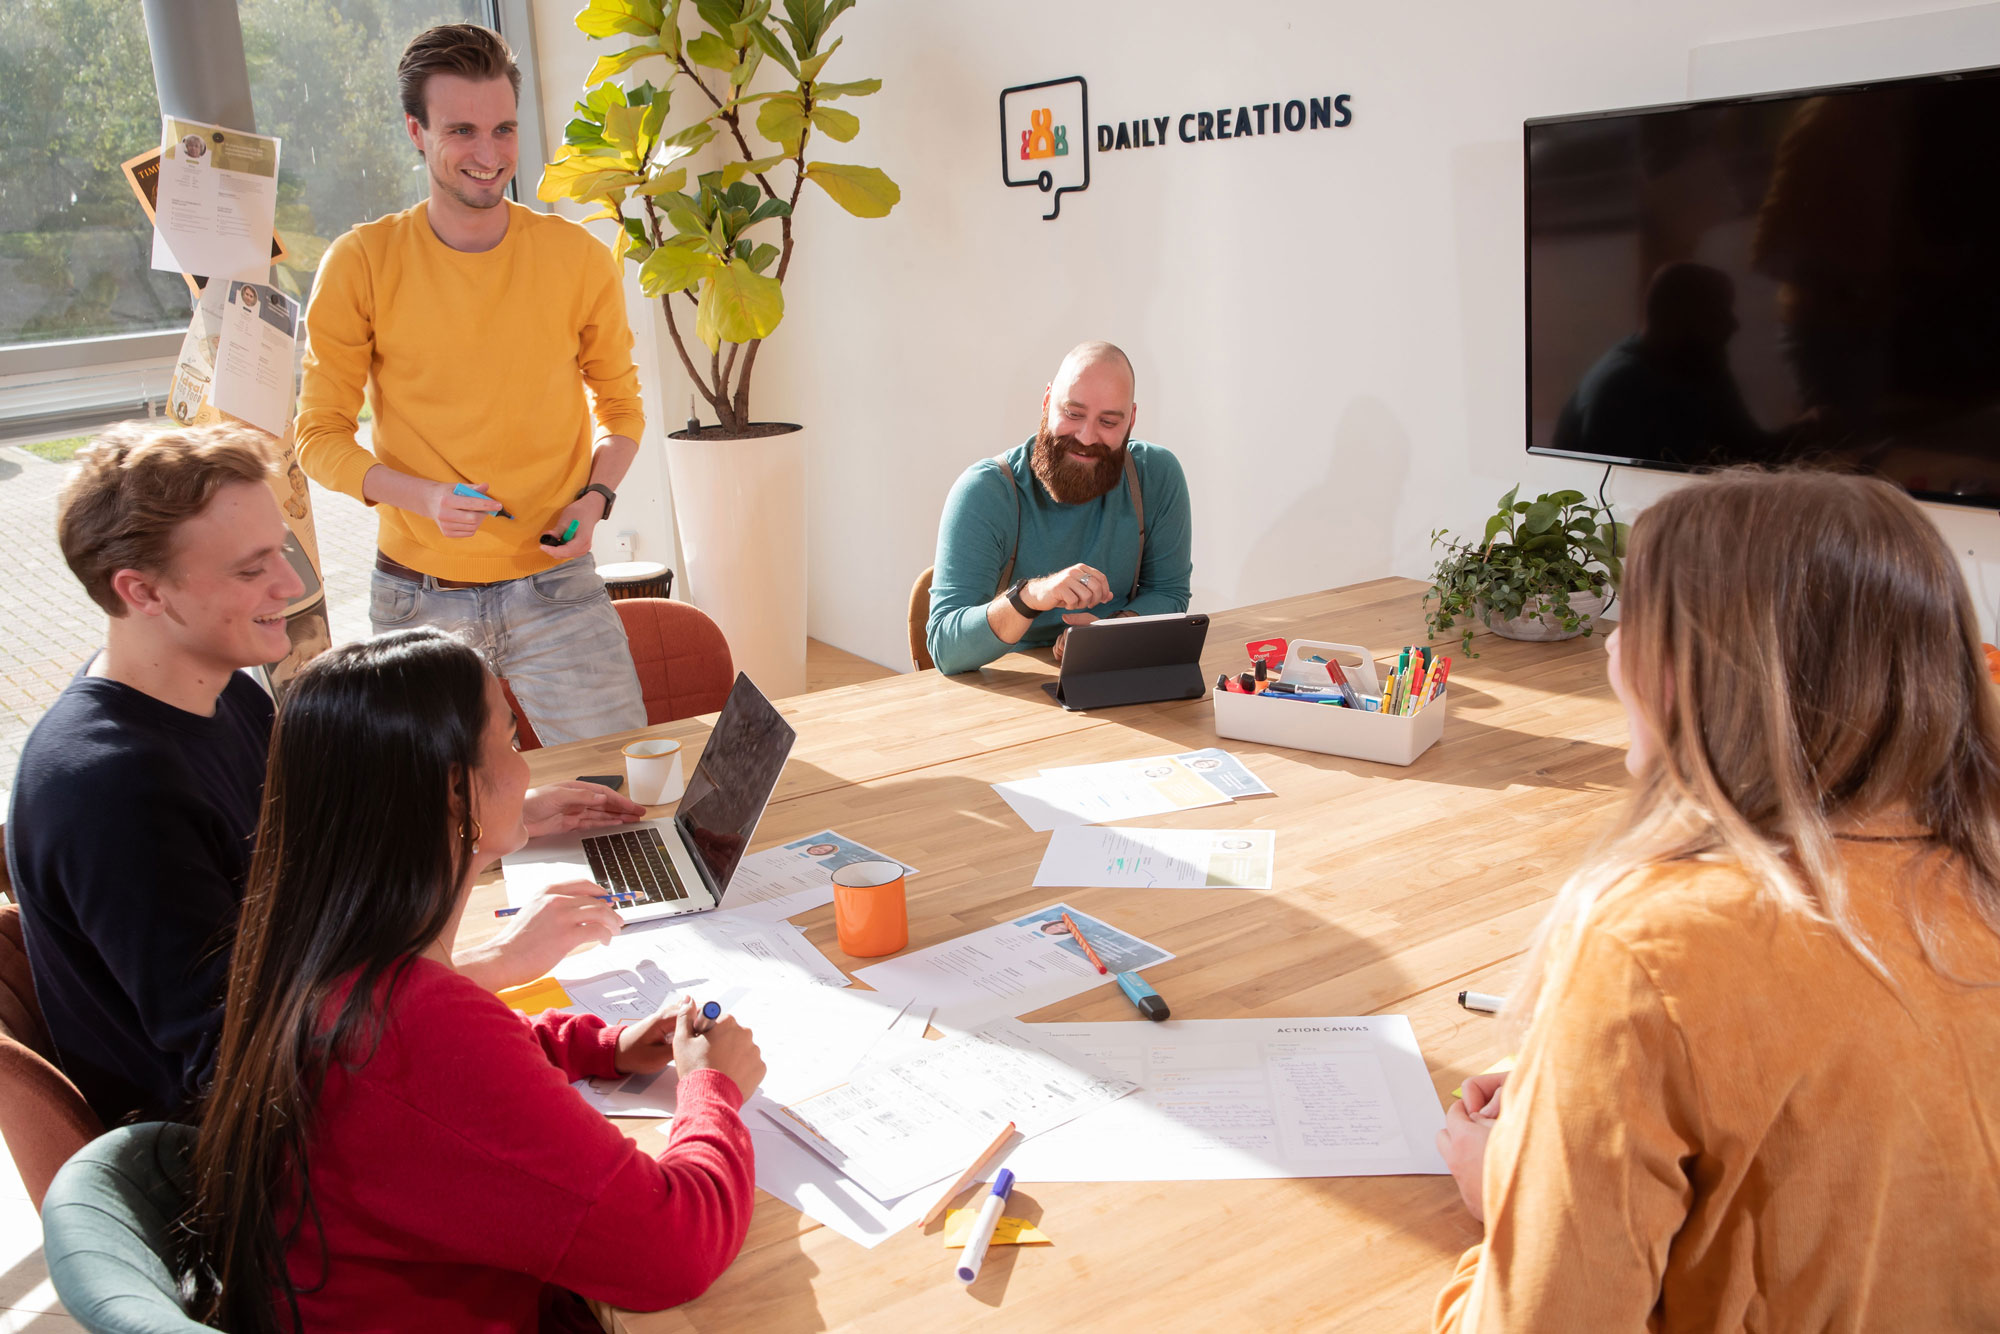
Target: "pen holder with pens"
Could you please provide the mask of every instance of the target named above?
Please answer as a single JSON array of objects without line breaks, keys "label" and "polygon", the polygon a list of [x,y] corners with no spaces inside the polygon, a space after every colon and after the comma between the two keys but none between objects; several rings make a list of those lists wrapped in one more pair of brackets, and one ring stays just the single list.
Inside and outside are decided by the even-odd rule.
[{"label": "pen holder with pens", "polygon": [[[1411,714],[1386,714],[1259,694],[1239,694],[1218,689],[1211,692],[1218,736],[1402,766],[1410,765],[1442,735],[1449,695],[1448,681],[1442,693]],[[1378,695],[1381,685],[1372,653],[1358,645],[1293,641],[1293,658],[1305,649],[1337,652],[1348,680],[1365,695]],[[1294,663],[1288,659],[1287,674],[1294,672]]]}]

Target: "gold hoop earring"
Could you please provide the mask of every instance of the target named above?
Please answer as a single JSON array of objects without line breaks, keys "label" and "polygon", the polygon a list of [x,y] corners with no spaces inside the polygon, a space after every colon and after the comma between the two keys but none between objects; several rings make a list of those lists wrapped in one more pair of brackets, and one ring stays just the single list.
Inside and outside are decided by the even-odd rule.
[{"label": "gold hoop earring", "polygon": [[483,836],[483,825],[475,816],[471,822],[473,827],[472,832],[473,844],[471,849],[475,852],[479,852],[479,843]]}]

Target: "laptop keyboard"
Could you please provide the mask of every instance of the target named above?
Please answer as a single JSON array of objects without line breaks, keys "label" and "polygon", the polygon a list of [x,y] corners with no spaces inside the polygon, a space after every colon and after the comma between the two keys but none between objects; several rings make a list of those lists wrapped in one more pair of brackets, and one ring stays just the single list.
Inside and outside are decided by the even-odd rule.
[{"label": "laptop keyboard", "polygon": [[611,892],[615,906],[624,907],[685,901],[690,897],[668,854],[657,828],[646,828],[584,838],[581,842],[596,882]]}]

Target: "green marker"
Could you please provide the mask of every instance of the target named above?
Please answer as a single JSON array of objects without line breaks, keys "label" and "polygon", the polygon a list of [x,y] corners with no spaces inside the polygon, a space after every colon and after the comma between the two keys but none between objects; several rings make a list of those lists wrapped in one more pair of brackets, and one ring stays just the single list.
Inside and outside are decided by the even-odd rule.
[{"label": "green marker", "polygon": [[559,537],[544,540],[550,545],[563,545],[568,543],[575,535],[579,526],[579,520],[572,519]]}]

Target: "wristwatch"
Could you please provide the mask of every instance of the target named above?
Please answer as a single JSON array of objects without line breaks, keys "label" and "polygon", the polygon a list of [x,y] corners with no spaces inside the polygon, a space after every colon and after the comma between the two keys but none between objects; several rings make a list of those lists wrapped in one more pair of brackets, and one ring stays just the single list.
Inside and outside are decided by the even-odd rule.
[{"label": "wristwatch", "polygon": [[577,493],[574,499],[579,500],[585,495],[594,491],[599,493],[604,497],[605,505],[602,519],[609,519],[616,502],[616,493],[606,485],[592,482],[588,484]]},{"label": "wristwatch", "polygon": [[1023,591],[1029,581],[1025,577],[1017,580],[1005,590],[1005,596],[1014,609],[1022,616],[1032,621],[1039,615],[1038,611],[1027,604],[1023,596]]}]

